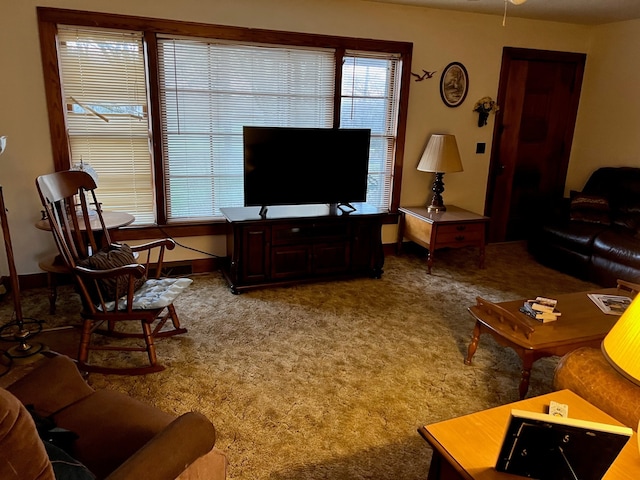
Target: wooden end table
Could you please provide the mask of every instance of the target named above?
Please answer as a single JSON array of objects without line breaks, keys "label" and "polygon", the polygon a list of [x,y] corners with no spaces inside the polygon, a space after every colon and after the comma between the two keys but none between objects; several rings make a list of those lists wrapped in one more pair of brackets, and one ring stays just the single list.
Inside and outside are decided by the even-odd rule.
[{"label": "wooden end table", "polygon": [[559,295],[555,297],[558,301],[556,308],[562,315],[555,321],[543,324],[518,311],[526,299],[483,305],[479,298],[478,303],[467,310],[476,320],[472,338],[464,364],[470,365],[477,348],[480,336],[486,333],[491,334],[499,344],[513,349],[522,359],[522,375],[519,387],[520,399],[524,398],[528,390],[531,370],[534,362],[541,358],[551,356],[561,356],[575,349],[586,346],[599,348],[603,339],[620,317],[604,314],[586,294],[595,293],[614,295],[625,295],[632,299],[635,293],[619,288],[611,288],[591,291]]},{"label": "wooden end table", "polygon": [[489,218],[449,204],[446,211],[434,212],[429,212],[426,207],[399,207],[400,214],[398,234],[398,251],[401,252],[403,239],[406,238],[428,249],[427,266],[430,275],[434,261],[435,250],[447,247],[452,248],[458,248],[470,246],[479,248],[479,268],[484,268],[485,252],[485,233]]},{"label": "wooden end table", "polygon": [[[550,401],[554,400],[568,405],[568,416],[573,418],[621,426],[622,424],[569,390],[563,390],[486,410],[476,413],[420,427],[418,431],[434,450],[429,471],[428,480],[507,480],[521,477],[496,471],[495,466],[509,419],[511,409],[520,409],[547,414]],[[634,433],[603,478],[607,480],[630,480],[640,478],[640,456],[637,433]]]}]

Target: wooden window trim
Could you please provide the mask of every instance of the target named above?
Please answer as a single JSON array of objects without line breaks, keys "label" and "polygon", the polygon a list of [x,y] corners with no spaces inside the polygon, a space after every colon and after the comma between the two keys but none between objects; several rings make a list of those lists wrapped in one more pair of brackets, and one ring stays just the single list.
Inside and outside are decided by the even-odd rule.
[{"label": "wooden window trim", "polygon": [[[56,47],[57,24],[142,31],[145,39],[149,69],[149,87],[151,123],[154,164],[153,169],[158,220],[163,229],[170,229],[178,232],[203,231],[197,222],[190,227],[166,225],[165,199],[160,149],[161,149],[159,106],[156,34],[170,34],[241,41],[303,46],[335,48],[339,52],[346,50],[364,50],[400,54],[402,58],[402,72],[396,150],[393,175],[393,186],[390,210],[393,214],[399,208],[410,81],[410,71],[413,43],[407,42],[391,41],[267,30],[113,14],[43,7],[37,7],[37,13],[44,81],[54,165],[56,171],[70,168],[70,156],[63,110],[63,103]],[[139,227],[125,230],[152,230],[157,227]],[[216,222],[209,222],[212,231],[217,231]]]}]

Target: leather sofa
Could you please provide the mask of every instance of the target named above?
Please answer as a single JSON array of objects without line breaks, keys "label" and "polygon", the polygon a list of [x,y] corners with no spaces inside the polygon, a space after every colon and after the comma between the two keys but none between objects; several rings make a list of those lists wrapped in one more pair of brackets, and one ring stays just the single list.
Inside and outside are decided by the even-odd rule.
[{"label": "leather sofa", "polygon": [[553,385],[557,390],[569,389],[590,403],[632,429],[637,430],[640,419],[640,387],[629,380],[612,367],[606,359],[600,349],[588,347],[584,347],[575,350],[562,357],[556,368]]},{"label": "leather sofa", "polygon": [[[55,479],[52,463],[58,468],[69,470],[65,474],[75,475],[67,478],[128,479],[141,478],[195,480],[225,480],[227,463],[225,455],[215,447],[215,428],[207,418],[194,411],[176,417],[119,392],[108,390],[94,390],[85,382],[73,362],[68,357],[59,356],[41,361],[35,369],[15,382],[0,390],[0,478],[6,480],[43,479]],[[52,419],[56,428],[70,431],[78,437],[69,442],[69,448],[57,448],[56,442],[42,442],[42,432],[38,433],[34,419],[42,426],[43,421]]]},{"label": "leather sofa", "polygon": [[528,243],[529,250],[537,261],[552,268],[606,287],[614,287],[618,278],[633,282],[640,281],[640,168],[630,167],[602,167],[593,172],[581,192],[571,192],[571,197],[563,200],[562,204],[554,211],[547,212],[536,220],[539,226],[533,228]]}]

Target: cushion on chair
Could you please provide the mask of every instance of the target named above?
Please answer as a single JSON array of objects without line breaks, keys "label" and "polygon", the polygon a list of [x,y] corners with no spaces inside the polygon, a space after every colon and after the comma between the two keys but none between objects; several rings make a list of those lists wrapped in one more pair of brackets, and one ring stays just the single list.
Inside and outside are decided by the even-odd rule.
[{"label": "cushion on chair", "polygon": [[[148,279],[141,288],[134,293],[132,308],[144,310],[162,308],[171,304],[194,280],[187,278],[162,278],[160,279]],[[126,296],[120,298],[118,308],[121,309],[126,309]],[[107,310],[113,310],[115,302],[106,303]]]},{"label": "cushion on chair", "polygon": [[[131,248],[126,244],[115,245],[117,246],[112,245],[78,262],[78,265],[95,270],[106,270],[132,264],[137,264]],[[102,291],[106,299],[115,298],[117,282],[118,280],[121,284],[128,281],[128,277],[125,275],[119,277],[99,280]],[[146,282],[146,277],[142,277],[134,280],[134,289],[138,289]],[[89,292],[94,303],[99,303],[99,298],[96,292],[88,286]]]}]

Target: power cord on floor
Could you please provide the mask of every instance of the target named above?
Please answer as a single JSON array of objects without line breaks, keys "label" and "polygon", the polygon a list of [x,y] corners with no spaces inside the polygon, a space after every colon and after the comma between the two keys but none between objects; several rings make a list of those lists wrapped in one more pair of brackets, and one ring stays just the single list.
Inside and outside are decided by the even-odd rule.
[{"label": "power cord on floor", "polygon": [[175,242],[177,246],[198,253],[210,256],[214,258],[224,258],[224,256],[219,255],[194,248],[183,244],[177,241],[170,235],[159,225],[155,224],[156,227],[165,237],[170,239]]}]

